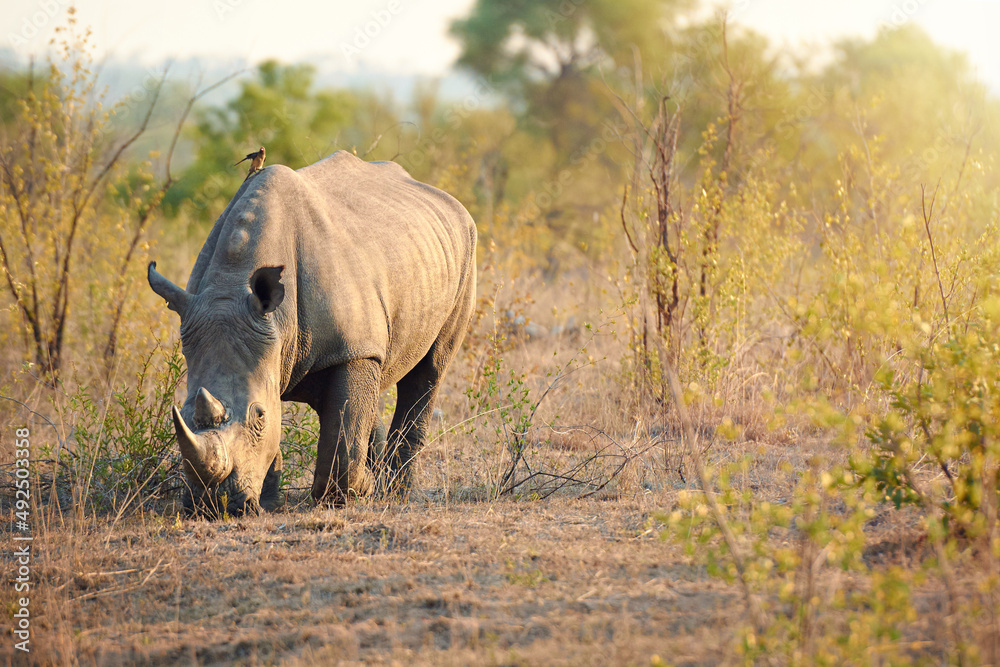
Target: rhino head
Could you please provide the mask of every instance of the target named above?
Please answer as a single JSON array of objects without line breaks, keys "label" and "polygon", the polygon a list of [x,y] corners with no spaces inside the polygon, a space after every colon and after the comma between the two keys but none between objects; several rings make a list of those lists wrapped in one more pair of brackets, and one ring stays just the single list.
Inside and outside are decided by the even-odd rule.
[{"label": "rhino head", "polygon": [[187,292],[158,273],[153,262],[148,267],[149,286],[166,301],[169,308],[180,314],[183,351],[188,367],[188,397],[181,408],[173,407],[173,421],[190,493],[184,495],[188,511],[219,515],[223,509],[233,515],[258,512],[276,499],[281,466],[281,409],[280,394],[281,348],[275,312],[284,299],[284,287],[280,281],[283,267],[262,267],[245,277],[216,281],[197,294]]}]

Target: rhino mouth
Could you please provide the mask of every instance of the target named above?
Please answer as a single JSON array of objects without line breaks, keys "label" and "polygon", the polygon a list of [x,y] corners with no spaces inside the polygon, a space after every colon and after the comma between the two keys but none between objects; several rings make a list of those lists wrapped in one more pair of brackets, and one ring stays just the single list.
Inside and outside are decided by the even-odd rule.
[{"label": "rhino mouth", "polygon": [[234,471],[219,484],[207,488],[196,485],[189,485],[184,494],[183,503],[188,516],[218,519],[228,516],[235,517],[247,515],[256,516],[262,513],[259,495]]}]

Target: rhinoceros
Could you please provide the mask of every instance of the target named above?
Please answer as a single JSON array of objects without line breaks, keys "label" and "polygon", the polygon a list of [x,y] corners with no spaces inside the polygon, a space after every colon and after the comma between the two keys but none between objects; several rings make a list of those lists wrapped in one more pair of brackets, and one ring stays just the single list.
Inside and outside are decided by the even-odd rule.
[{"label": "rhinoceros", "polygon": [[[404,492],[410,487],[411,462],[424,444],[440,384],[468,329],[475,302],[477,231],[472,217],[454,197],[414,179],[393,162],[366,162],[343,150],[297,172],[282,165],[271,165],[243,184],[217,221],[198,256],[185,290],[162,276],[150,262],[148,284],[180,317],[180,336],[188,370],[186,402],[172,414],[189,490],[184,503],[192,512],[211,507],[225,496],[225,508],[231,515],[270,509],[277,497],[281,468],[281,401],[305,402],[317,411],[320,424],[312,497],[341,506],[350,495],[364,496],[376,489]],[[397,388],[397,403],[386,441],[379,408],[380,395],[394,384]]]}]

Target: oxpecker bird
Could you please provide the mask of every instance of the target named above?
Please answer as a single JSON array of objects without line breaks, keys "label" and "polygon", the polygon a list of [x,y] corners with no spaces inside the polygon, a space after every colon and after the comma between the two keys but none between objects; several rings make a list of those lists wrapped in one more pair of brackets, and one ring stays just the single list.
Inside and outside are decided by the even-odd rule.
[{"label": "oxpecker bird", "polygon": [[234,165],[235,167],[244,161],[251,160],[251,164],[247,176],[245,180],[249,179],[253,174],[262,169],[265,159],[265,149],[262,145],[257,152],[247,154],[245,158]]}]

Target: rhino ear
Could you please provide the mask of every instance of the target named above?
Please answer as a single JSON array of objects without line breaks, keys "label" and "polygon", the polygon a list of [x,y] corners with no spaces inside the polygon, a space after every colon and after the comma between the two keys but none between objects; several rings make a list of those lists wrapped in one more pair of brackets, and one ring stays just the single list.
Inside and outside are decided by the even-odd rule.
[{"label": "rhino ear", "polygon": [[251,301],[261,314],[269,313],[275,310],[281,303],[284,297],[284,286],[280,281],[281,274],[285,266],[277,267],[263,267],[257,270],[251,278],[250,283],[252,292]]}]

